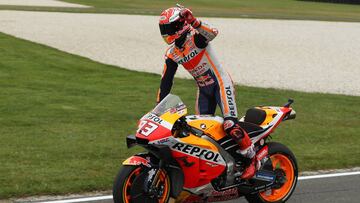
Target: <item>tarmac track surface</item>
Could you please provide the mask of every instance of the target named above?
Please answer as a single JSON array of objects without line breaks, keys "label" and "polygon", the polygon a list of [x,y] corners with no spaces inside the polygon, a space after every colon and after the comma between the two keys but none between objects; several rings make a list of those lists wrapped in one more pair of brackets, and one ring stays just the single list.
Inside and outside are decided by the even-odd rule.
[{"label": "tarmac track surface", "polygon": [[[295,191],[292,195],[288,202],[291,203],[354,203],[359,202],[360,198],[360,174],[355,175],[336,177],[319,178],[311,179],[305,179],[299,180]],[[107,200],[91,201],[82,201],[80,202],[97,203],[109,203],[113,202],[112,199],[105,199]],[[234,203],[241,202],[245,203],[247,201],[243,198],[240,199],[224,202],[221,203]],[[59,201],[54,201],[51,203],[67,203]]]}]

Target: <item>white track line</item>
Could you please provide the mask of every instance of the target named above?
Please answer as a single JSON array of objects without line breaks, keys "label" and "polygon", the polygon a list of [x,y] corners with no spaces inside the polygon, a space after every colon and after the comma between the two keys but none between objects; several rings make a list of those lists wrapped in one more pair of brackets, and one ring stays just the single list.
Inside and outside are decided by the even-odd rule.
[{"label": "white track line", "polygon": [[360,175],[360,171],[357,171],[353,172],[347,172],[341,173],[325,174],[317,175],[305,176],[299,177],[298,180],[305,180],[314,179],[325,178],[338,177],[345,176],[356,175]]},{"label": "white track line", "polygon": [[105,200],[112,199],[113,197],[112,195],[108,195],[106,196],[100,196],[84,198],[73,199],[61,200],[51,201],[41,202],[44,203],[68,203],[83,202],[92,201]]},{"label": "white track line", "polygon": [[[44,203],[69,203],[84,202],[93,201],[104,200],[108,200],[113,198],[112,195],[108,195],[106,196],[102,196],[92,197],[73,199],[61,200],[51,201],[41,202]],[[302,176],[297,179],[299,180],[308,180],[313,179],[328,178],[345,176],[358,175],[360,175],[360,171],[357,171],[355,172],[338,173],[328,174],[316,175],[306,176]]]}]

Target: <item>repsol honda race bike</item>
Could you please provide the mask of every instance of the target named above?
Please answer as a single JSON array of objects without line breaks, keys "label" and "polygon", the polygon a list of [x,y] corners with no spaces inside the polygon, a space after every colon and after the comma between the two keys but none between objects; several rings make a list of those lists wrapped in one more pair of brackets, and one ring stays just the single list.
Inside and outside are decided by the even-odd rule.
[{"label": "repsol honda race bike", "polygon": [[128,148],[138,145],[144,148],[148,151],[134,155],[123,162],[123,166],[116,177],[113,188],[114,203],[130,203],[203,202],[225,201],[243,196],[250,202],[284,202],[289,199],[297,184],[298,170],[296,159],[292,152],[285,146],[279,143],[269,141],[269,136],[282,121],[294,119],[296,114],[294,110],[290,107],[292,100],[282,107],[263,106],[249,109],[240,121],[241,126],[250,136],[257,152],[256,157],[259,167],[254,177],[248,180],[239,179],[245,166],[244,161],[238,153],[238,144],[228,135],[223,131],[223,118],[217,116],[187,115],[187,108],[178,96],[168,94],[155,108],[140,119],[136,135],[129,135],[126,140]]}]

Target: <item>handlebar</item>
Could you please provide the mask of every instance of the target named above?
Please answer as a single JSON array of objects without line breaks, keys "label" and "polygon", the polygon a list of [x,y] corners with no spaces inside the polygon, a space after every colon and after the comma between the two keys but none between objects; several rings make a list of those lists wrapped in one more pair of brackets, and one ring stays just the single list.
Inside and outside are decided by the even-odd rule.
[{"label": "handlebar", "polygon": [[179,131],[179,135],[177,136],[184,137],[185,137],[189,135],[189,133],[193,134],[197,136],[201,136],[202,132],[203,131],[197,130],[199,129],[194,128],[187,123],[185,117],[180,117],[175,123],[173,129],[173,131]]}]

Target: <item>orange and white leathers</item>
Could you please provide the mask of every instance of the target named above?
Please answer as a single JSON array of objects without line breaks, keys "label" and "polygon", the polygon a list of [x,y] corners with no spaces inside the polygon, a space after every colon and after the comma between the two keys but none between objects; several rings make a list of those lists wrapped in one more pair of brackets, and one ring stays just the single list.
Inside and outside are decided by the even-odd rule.
[{"label": "orange and white leathers", "polygon": [[196,81],[198,86],[197,106],[197,113],[202,114],[214,114],[218,104],[221,108],[224,118],[230,117],[237,118],[237,111],[235,99],[235,93],[233,83],[230,76],[218,61],[212,48],[209,42],[215,38],[218,33],[217,29],[213,28],[209,25],[203,22],[201,22],[200,26],[195,29],[191,28],[184,38],[180,47],[175,43],[171,44],[166,52],[164,69],[157,100],[159,102],[170,92],[173,82],[174,75],[176,71],[179,63],[193,76]]}]

